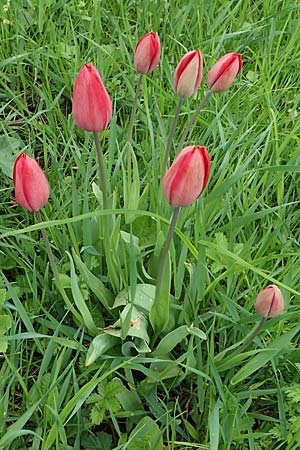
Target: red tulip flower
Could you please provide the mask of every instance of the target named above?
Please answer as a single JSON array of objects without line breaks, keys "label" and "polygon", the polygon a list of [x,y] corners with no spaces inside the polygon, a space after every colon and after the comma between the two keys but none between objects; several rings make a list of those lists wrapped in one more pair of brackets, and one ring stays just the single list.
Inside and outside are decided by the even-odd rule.
[{"label": "red tulip flower", "polygon": [[206,81],[208,86],[210,90],[217,93],[225,91],[233,82],[240,72],[242,67],[242,59],[241,54],[235,53],[229,53],[222,56],[215,64],[210,70],[207,75]]},{"label": "red tulip flower", "polygon": [[181,207],[190,205],[200,196],[206,185],[209,177],[210,169],[210,157],[205,147],[199,146],[188,146],[181,151],[177,156],[169,169],[164,176],[162,184],[163,190],[168,202],[175,207]]},{"label": "red tulip flower", "polygon": [[87,131],[100,132],[106,128],[112,116],[112,102],[97,70],[93,64],[84,64],[76,78],[73,91],[73,96],[72,109],[74,120],[78,127]]},{"label": "red tulip flower", "polygon": [[284,302],[282,294],[280,289],[275,285],[269,285],[264,289],[260,292],[256,300],[256,312],[262,316],[267,318],[269,317],[273,317],[277,316],[281,314],[284,308]]},{"label": "red tulip flower", "polygon": [[152,72],[158,64],[160,59],[160,40],[158,34],[153,32],[149,32],[142,37],[138,42],[135,51],[134,62],[134,66],[138,72],[142,74],[146,74]]},{"label": "red tulip flower", "polygon": [[198,88],[201,82],[202,78],[203,61],[202,56],[200,50],[194,50],[187,53],[180,61],[175,70],[173,78],[174,88],[176,92],[179,96],[186,97],[191,97]]},{"label": "red tulip flower", "polygon": [[13,170],[13,178],[16,200],[19,205],[30,211],[38,211],[47,203],[49,196],[49,185],[46,176],[36,160],[23,153],[16,158]]}]

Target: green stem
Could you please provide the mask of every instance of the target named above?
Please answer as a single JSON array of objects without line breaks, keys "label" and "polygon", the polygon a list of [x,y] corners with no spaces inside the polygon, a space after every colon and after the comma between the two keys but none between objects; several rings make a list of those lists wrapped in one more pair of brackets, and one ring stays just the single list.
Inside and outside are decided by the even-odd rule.
[{"label": "green stem", "polygon": [[[63,286],[61,279],[60,274],[57,267],[51,247],[46,229],[42,228],[41,231],[49,261],[55,280],[57,287],[65,303],[68,308],[81,323],[82,319],[80,315],[73,306],[70,301]],[[39,223],[43,223],[42,217],[40,211],[36,211],[36,216]]]},{"label": "green stem", "polygon": [[[159,261],[158,268],[158,273],[154,301],[150,313],[150,317],[155,333],[152,344],[154,344],[159,334],[163,329],[167,325],[167,320],[165,320],[166,323],[156,326],[155,322],[159,321],[161,319],[160,312],[160,308],[161,300],[160,298],[162,285],[164,277],[165,268],[168,254],[172,240],[174,232],[180,209],[180,207],[174,207],[173,213],[168,233],[161,256]],[[167,314],[167,318],[168,320],[168,312]],[[152,315],[152,321],[151,319]]]},{"label": "green stem", "polygon": [[137,103],[141,88],[143,76],[145,74],[139,74],[134,100],[132,106],[128,130],[128,133],[127,142],[131,143],[132,137],[133,128],[135,113],[136,113]]},{"label": "green stem", "polygon": [[[217,361],[222,365],[231,360],[238,355],[240,355],[251,343],[259,333],[262,329],[267,319],[267,317],[262,317],[261,321],[258,324],[244,339],[242,343],[238,343],[234,344],[234,350],[228,349],[226,349],[217,355],[216,354],[215,358],[216,363]],[[225,354],[229,354],[229,356],[225,356]]]},{"label": "green stem", "polygon": [[179,118],[179,114],[182,106],[185,99],[184,97],[180,97],[178,103],[175,114],[172,124],[167,144],[166,148],[165,155],[162,167],[161,177],[162,179],[166,171],[168,163],[170,151],[173,139],[175,132],[176,126]]},{"label": "green stem", "polygon": [[179,145],[180,150],[186,139],[199,114],[202,110],[209,99],[212,93],[209,89],[200,103],[198,107],[194,113],[192,117],[188,123],[180,140]]},{"label": "green stem", "polygon": [[[110,238],[110,217],[106,215],[103,218],[103,230],[104,248],[109,278],[114,289],[117,290],[119,285],[119,279],[115,269],[115,265],[112,258],[112,252]],[[109,209],[109,205],[107,189],[107,183],[105,163],[101,147],[99,138],[98,133],[94,132],[94,136],[96,148],[97,157],[99,166],[100,182],[103,198],[103,209]]]},{"label": "green stem", "polygon": [[96,151],[99,169],[100,181],[100,185],[103,197],[103,205],[104,209],[109,209],[108,199],[107,186],[106,171],[104,159],[102,151],[98,133],[94,131],[94,138],[96,147]]},{"label": "green stem", "polygon": [[261,321],[259,323],[255,329],[246,337],[241,347],[238,347],[236,351],[233,353],[242,353],[250,344],[260,332],[264,326],[265,322],[267,321],[267,317],[262,317]]}]

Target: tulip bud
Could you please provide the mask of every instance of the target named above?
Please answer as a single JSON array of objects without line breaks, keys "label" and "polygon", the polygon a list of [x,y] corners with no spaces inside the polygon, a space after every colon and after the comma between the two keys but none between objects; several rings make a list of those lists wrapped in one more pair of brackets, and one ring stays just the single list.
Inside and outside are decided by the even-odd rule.
[{"label": "tulip bud", "polygon": [[175,207],[187,206],[193,203],[200,195],[204,189],[208,180],[210,169],[210,157],[205,147],[199,146],[188,146],[181,151],[177,156],[169,169],[164,176],[162,184],[163,190],[168,202]]},{"label": "tulip bud", "polygon": [[214,65],[210,70],[207,75],[206,81],[208,86],[210,90],[217,93],[225,91],[230,86],[241,71],[242,63],[242,59],[241,54],[235,53],[229,53],[222,56]]},{"label": "tulip bud", "polygon": [[78,127],[87,131],[100,132],[106,128],[112,116],[112,104],[108,93],[97,70],[93,64],[84,64],[76,78],[73,91],[73,96],[72,109],[74,120]]},{"label": "tulip bud", "polygon": [[30,211],[38,211],[47,203],[49,196],[49,185],[46,176],[36,160],[23,153],[16,158],[13,170],[13,178],[16,200],[19,205]]},{"label": "tulip bud", "polygon": [[175,70],[173,78],[174,88],[176,92],[179,96],[185,97],[189,97],[194,94],[201,82],[202,78],[203,61],[202,56],[200,50],[194,50],[187,53],[180,61]]},{"label": "tulip bud", "polygon": [[256,301],[256,312],[262,316],[267,318],[269,317],[273,317],[277,316],[281,314],[284,308],[284,302],[282,294],[280,289],[275,285],[269,285],[258,294]]},{"label": "tulip bud", "polygon": [[153,32],[149,32],[142,37],[138,42],[135,51],[134,62],[134,66],[137,71],[142,74],[146,74],[152,72],[158,64],[160,59],[160,40],[158,34]]}]

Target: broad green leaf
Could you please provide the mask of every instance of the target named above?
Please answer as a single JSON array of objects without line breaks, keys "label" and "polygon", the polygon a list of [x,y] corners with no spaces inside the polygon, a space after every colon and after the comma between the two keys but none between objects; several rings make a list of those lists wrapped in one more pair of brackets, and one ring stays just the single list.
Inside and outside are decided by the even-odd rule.
[{"label": "broad green leaf", "polygon": [[122,327],[122,321],[130,314],[129,320],[130,324],[127,335],[133,337],[137,337],[146,341],[149,342],[149,337],[147,331],[147,322],[143,314],[135,307],[129,304],[123,309],[123,310],[118,321],[114,325],[118,327]]},{"label": "broad green leaf", "polygon": [[161,360],[157,359],[159,360],[154,359],[150,366],[150,368],[153,372],[154,373],[157,380],[157,381],[161,382],[166,379],[171,379],[175,380],[176,379],[178,380],[179,378],[183,373],[181,366],[177,361],[169,360],[165,359]]},{"label": "broad green leaf", "polygon": [[183,325],[172,331],[162,338],[161,340],[154,351],[152,352],[151,356],[154,356],[153,357],[166,355],[173,350],[174,347],[180,343],[183,339],[187,337],[190,333],[189,327],[185,325]]},{"label": "broad green leaf", "polygon": [[189,326],[190,334],[191,334],[201,339],[206,340],[207,338],[206,334],[203,331],[196,327],[192,326],[190,328]]},{"label": "broad green leaf", "polygon": [[141,309],[144,313],[149,313],[155,294],[155,286],[148,284],[137,284],[136,287],[135,298],[131,299],[130,293],[130,289],[126,290],[121,291],[117,296],[114,303],[113,308],[124,306],[128,303],[133,303],[137,308]]},{"label": "broad green leaf", "polygon": [[132,356],[136,356],[137,354],[144,353],[148,353],[151,351],[146,341],[145,340],[136,338],[134,341],[126,341],[122,346],[121,351],[122,349],[122,354],[127,357]]},{"label": "broad green leaf", "polygon": [[162,433],[154,420],[147,416],[141,419],[140,421],[130,434],[128,441],[127,450],[162,450],[163,444],[162,437]]},{"label": "broad green leaf", "polygon": [[161,356],[166,355],[172,351],[175,347],[177,345],[186,337],[191,334],[201,338],[202,339],[206,339],[206,335],[199,329],[195,327],[189,327],[185,325],[179,327],[172,331],[162,338],[156,348],[152,353],[151,356]]},{"label": "broad green leaf", "polygon": [[103,354],[116,345],[120,344],[120,339],[114,336],[104,333],[101,334],[95,337],[91,343],[87,353],[86,358],[85,366],[89,366],[90,365],[98,358]]}]

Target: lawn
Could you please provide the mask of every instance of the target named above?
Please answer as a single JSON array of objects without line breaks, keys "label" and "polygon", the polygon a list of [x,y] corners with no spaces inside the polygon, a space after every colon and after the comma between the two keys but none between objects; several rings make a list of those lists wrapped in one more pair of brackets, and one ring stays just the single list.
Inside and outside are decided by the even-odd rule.
[{"label": "lawn", "polygon": [[[2,0],[0,7],[0,194],[0,450],[295,450],[300,449],[300,305],[300,139],[300,3],[295,0],[196,0],[190,1],[102,0]],[[185,146],[205,147],[211,160],[208,182],[200,196],[190,205],[181,207],[163,269],[161,263],[164,245],[172,222],[173,209],[161,185],[166,148],[170,143],[170,163]],[[93,133],[77,127],[72,112],[73,86],[84,63],[97,67],[112,102],[113,112],[108,125],[98,134],[105,171],[99,172]],[[50,199],[37,214],[19,206],[12,177],[15,160],[23,152],[37,160],[50,184]],[[206,74],[221,56],[231,52],[242,55],[243,68],[226,91],[211,94],[186,137],[185,128],[207,92]],[[180,112],[172,78],[177,65],[188,51],[200,49],[204,61],[201,87],[182,101]],[[139,76],[134,66],[135,47],[141,37],[151,31],[159,33],[161,50],[159,66],[143,76],[131,135],[130,118]],[[251,334],[262,321],[254,306],[259,293],[269,285],[277,285],[284,297],[284,312],[265,319],[256,336]],[[179,113],[173,139],[169,138],[177,109]],[[106,177],[107,197],[102,186]]]}]

